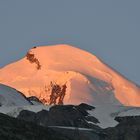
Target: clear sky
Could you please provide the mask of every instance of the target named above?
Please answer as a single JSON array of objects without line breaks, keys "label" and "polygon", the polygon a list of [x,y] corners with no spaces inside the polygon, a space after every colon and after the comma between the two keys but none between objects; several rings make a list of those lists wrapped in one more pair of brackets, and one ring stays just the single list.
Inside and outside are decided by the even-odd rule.
[{"label": "clear sky", "polygon": [[129,79],[135,82],[140,85],[140,18],[140,0],[0,0],[0,67],[1,67],[20,58],[24,56],[28,50],[34,46],[40,45],[59,44],[59,43],[70,44],[86,50],[96,55],[109,65],[124,75]]}]

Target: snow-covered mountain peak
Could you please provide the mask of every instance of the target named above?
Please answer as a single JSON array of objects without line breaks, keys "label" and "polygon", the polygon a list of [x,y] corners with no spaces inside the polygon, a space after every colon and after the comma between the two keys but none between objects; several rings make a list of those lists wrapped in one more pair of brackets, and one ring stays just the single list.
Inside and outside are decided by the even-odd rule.
[{"label": "snow-covered mountain peak", "polygon": [[[70,70],[74,70],[81,69],[81,70],[85,69],[84,66],[85,65],[89,64],[92,62],[96,63],[100,63],[99,59],[95,56],[87,52],[69,45],[68,45],[60,44],[62,45],[47,46],[43,46],[35,47],[28,51],[26,58],[32,63],[36,63],[37,66],[41,68],[41,63],[43,68],[44,66],[55,69],[60,69],[65,70],[63,69]],[[79,68],[77,67],[80,65],[81,65]]]},{"label": "snow-covered mountain peak", "polygon": [[83,50],[74,47],[69,45],[59,44],[61,45],[47,46],[43,46],[35,47],[28,51],[24,58],[12,64],[6,66],[0,70],[0,82],[8,85],[15,88],[24,93],[25,96],[35,96],[39,98],[43,102],[47,104],[79,104],[83,102],[90,104],[115,104],[120,105],[120,104],[132,106],[140,106],[140,88],[133,83],[129,81],[105,64],[99,59],[94,55]]}]

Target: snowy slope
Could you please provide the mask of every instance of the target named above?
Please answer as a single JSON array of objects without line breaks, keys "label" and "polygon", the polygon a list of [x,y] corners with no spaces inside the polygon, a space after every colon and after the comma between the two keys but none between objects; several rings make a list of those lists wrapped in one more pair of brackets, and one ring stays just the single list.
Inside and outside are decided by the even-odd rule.
[{"label": "snowy slope", "polygon": [[98,127],[99,126],[102,128],[113,127],[117,125],[118,123],[115,119],[114,121],[115,117],[124,116],[140,116],[140,108],[133,107],[119,106],[103,105],[105,106],[96,106],[96,109],[91,111],[89,111],[87,112],[91,115],[89,116],[93,116],[98,119],[100,123],[98,123]]},{"label": "snowy slope", "polygon": [[38,112],[42,110],[50,110],[48,109],[52,106],[40,105],[28,105],[24,106],[9,106],[11,107],[7,106],[9,107],[5,106],[0,107],[0,113],[6,114],[13,117],[17,117],[22,110],[26,110],[34,112]]},{"label": "snowy slope", "polygon": [[9,87],[2,84],[0,84],[0,106],[22,106],[28,105],[32,104],[28,101],[26,99],[21,93],[14,89]]},{"label": "snowy slope", "polygon": [[23,93],[27,97],[31,96],[35,96],[39,98],[43,103],[48,104],[79,104],[82,102],[94,105],[107,104],[121,105],[134,106],[140,106],[140,88],[133,83],[124,78],[124,77],[112,69],[95,56],[85,51],[79,49],[72,46],[66,45],[55,45],[53,46],[49,46],[35,47],[28,52],[26,56],[22,59],[16,62],[6,66],[0,69],[0,82],[15,88]]},{"label": "snowy slope", "polygon": [[115,119],[114,121],[115,117],[117,117],[136,116],[140,116],[140,107],[134,107],[118,106],[114,106],[107,105],[103,106],[96,106],[95,110],[88,111],[89,115],[92,116],[93,116],[98,119],[100,123],[96,124],[102,128],[104,128],[113,127],[117,125],[118,123]]}]

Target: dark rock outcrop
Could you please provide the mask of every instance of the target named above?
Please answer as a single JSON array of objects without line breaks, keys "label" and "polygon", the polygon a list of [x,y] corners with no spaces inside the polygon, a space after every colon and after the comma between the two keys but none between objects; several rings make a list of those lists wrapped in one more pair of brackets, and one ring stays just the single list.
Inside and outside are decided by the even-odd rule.
[{"label": "dark rock outcrop", "polygon": [[[28,121],[31,121],[43,126],[68,126],[77,127],[92,128],[97,127],[97,126],[93,124],[99,123],[99,122],[96,118],[92,116],[87,116],[89,115],[87,111],[95,108],[93,107],[85,104],[81,104],[77,106],[71,105],[56,105],[52,107],[51,107],[49,111],[43,110],[37,113],[36,113],[29,111],[25,110],[21,111],[17,118]],[[87,122],[90,121],[94,123],[92,124]]]},{"label": "dark rock outcrop", "polygon": [[[50,82],[52,83],[50,84],[51,88],[51,92],[50,99],[50,103],[48,104],[53,105],[51,104],[55,105],[58,104],[59,105],[63,105],[63,101],[66,93],[66,88],[67,88],[66,84],[65,84],[61,86],[55,83]],[[58,103],[57,101],[58,99]]]},{"label": "dark rock outcrop", "polygon": [[[91,139],[98,140],[140,140],[140,116],[133,116],[117,117],[114,119],[120,123],[116,126],[111,128],[102,129],[96,125],[99,123],[98,119],[92,116],[89,116],[88,111],[88,110],[95,109],[95,108],[86,104],[81,104],[77,106],[71,105],[56,105],[52,107],[51,107],[49,111],[43,110],[37,113],[35,113],[28,111],[21,111],[18,117],[18,119],[20,119],[31,122],[35,123],[38,125],[45,126],[43,127],[53,126],[52,129],[64,135],[65,134],[74,140],[79,140],[77,139],[84,140],[93,140]],[[69,129],[56,127],[57,126],[59,126],[72,127],[76,129]],[[78,129],[80,128],[79,127],[83,128],[87,128],[89,129],[83,131]],[[93,123],[88,123],[88,121],[92,122]],[[89,130],[90,127],[91,130]]]},{"label": "dark rock outcrop", "polygon": [[27,61],[28,59],[30,63],[35,63],[36,65],[36,67],[39,71],[41,69],[41,65],[38,59],[34,57],[36,56],[35,55],[29,52],[26,54]]},{"label": "dark rock outcrop", "polygon": [[65,135],[61,134],[63,133],[57,132],[57,131],[50,128],[40,126],[33,123],[17,119],[10,117],[6,115],[0,113],[0,140],[72,140],[69,136],[69,138]]},{"label": "dark rock outcrop", "polygon": [[104,130],[107,134],[107,136],[105,140],[140,140],[140,116],[128,116],[124,117],[117,117],[114,119],[120,123],[115,127],[111,128],[108,128]]},{"label": "dark rock outcrop", "polygon": [[29,102],[31,102],[33,104],[43,104],[37,97],[33,96],[27,98]]}]

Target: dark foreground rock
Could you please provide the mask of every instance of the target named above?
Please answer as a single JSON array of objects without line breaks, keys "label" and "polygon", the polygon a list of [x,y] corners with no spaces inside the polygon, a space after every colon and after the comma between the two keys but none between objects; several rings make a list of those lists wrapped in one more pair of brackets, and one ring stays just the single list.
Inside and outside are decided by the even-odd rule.
[{"label": "dark foreground rock", "polygon": [[[117,117],[114,119],[120,123],[116,126],[111,128],[103,129],[97,126],[99,122],[98,119],[88,114],[88,110],[96,109],[94,107],[84,104],[82,104],[77,106],[71,105],[58,105],[51,107],[49,111],[43,110],[37,113],[25,110],[21,111],[18,117],[15,119],[2,114],[0,114],[0,140],[7,140],[5,139],[12,140],[29,140],[27,139],[34,140],[140,140],[140,116],[133,116]],[[88,121],[92,122],[92,124],[88,123]],[[82,128],[88,128],[86,129],[80,129]]]},{"label": "dark foreground rock", "polygon": [[[33,122],[39,125],[41,125],[45,127],[50,126],[60,126],[75,127],[89,128],[93,130],[94,131],[82,131],[75,129],[75,132],[74,130],[58,128],[52,128],[54,129],[58,131],[59,131],[59,133],[65,134],[70,137],[70,135],[73,140],[83,139],[88,140],[134,140],[140,140],[140,116],[124,117],[117,117],[114,119],[120,123],[116,126],[112,128],[102,129],[98,127],[98,123],[100,123],[97,118],[93,117],[94,116],[89,116],[88,111],[89,110],[95,109],[94,107],[84,104],[82,104],[77,106],[69,105],[58,105],[51,107],[49,111],[47,111],[43,110],[37,113],[32,112],[28,111],[21,111],[18,117],[20,119]],[[76,134],[77,131],[78,137],[74,134]],[[91,125],[88,121],[92,122]]]},{"label": "dark foreground rock", "polygon": [[105,140],[140,140],[140,116],[129,116],[127,117],[117,117],[114,119],[120,123],[115,127],[113,128],[108,128],[103,131],[107,134],[107,136]]},{"label": "dark foreground rock", "polygon": [[16,119],[0,113],[0,140],[73,140],[67,137],[67,136],[60,133],[56,131],[51,129],[52,128],[45,128],[41,126],[39,126],[35,124],[21,120]]},{"label": "dark foreground rock", "polygon": [[[87,111],[90,110],[94,109],[94,107],[85,104],[81,104],[77,106],[71,105],[56,105],[52,107],[51,107],[49,111],[43,110],[37,113],[36,113],[29,111],[25,110],[21,111],[17,118],[20,119],[27,121],[30,121],[35,123],[39,125],[46,126],[72,126],[88,128],[93,128],[98,126],[95,125],[93,125],[100,122],[94,117],[89,115]],[[95,124],[89,124],[88,121],[90,121],[94,123]]]},{"label": "dark foreground rock", "polygon": [[0,113],[0,140],[102,140],[103,136],[100,133],[92,131],[93,130],[87,131],[89,130],[81,130],[77,128],[72,129],[52,127],[43,127],[27,121],[16,119],[18,118],[13,118],[6,115]]},{"label": "dark foreground rock", "polygon": [[26,99],[34,105],[42,104],[42,103],[38,98],[34,96],[31,96]]},{"label": "dark foreground rock", "polygon": [[52,129],[62,134],[63,135],[67,135],[67,137],[71,138],[73,140],[104,140],[104,139],[106,136],[106,134],[102,132],[96,131],[95,129],[91,130],[81,130],[77,128],[73,129],[74,130],[70,129],[60,128],[55,127],[53,128]]}]

